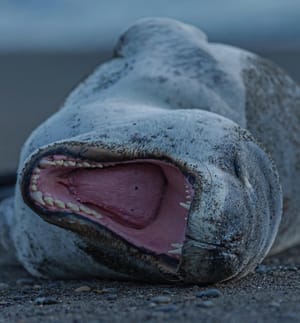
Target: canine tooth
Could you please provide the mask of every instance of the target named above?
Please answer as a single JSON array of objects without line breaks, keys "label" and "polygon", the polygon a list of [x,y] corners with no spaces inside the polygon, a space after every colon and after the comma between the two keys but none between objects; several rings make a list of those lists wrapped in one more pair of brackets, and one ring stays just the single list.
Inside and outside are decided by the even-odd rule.
[{"label": "canine tooth", "polygon": [[65,208],[65,203],[63,201],[59,200],[54,200],[53,203],[54,201],[54,205],[60,208]]},{"label": "canine tooth", "polygon": [[76,162],[74,161],[70,161],[69,160],[68,165],[72,167],[76,166]]},{"label": "canine tooth", "polygon": [[58,160],[54,162],[55,164],[55,165],[59,166],[63,166],[64,165],[64,161],[62,160]]},{"label": "canine tooth", "polygon": [[54,204],[54,202],[53,198],[49,197],[45,197],[44,200],[46,203],[47,204],[51,206],[55,205]]},{"label": "canine tooth", "polygon": [[179,205],[184,208],[188,210],[190,209],[190,203],[188,203],[180,202]]},{"label": "canine tooth", "polygon": [[33,174],[31,178],[32,182],[37,182],[38,178],[39,180],[39,175],[37,174],[34,175]]},{"label": "canine tooth", "polygon": [[33,174],[39,174],[41,171],[42,170],[38,167],[37,167],[33,170]]},{"label": "canine tooth", "polygon": [[45,168],[55,165],[55,162],[49,161],[51,160],[43,159],[39,162],[39,166],[42,168]]},{"label": "canine tooth", "polygon": [[182,248],[183,244],[179,243],[172,243],[171,246],[177,249],[180,248]]},{"label": "canine tooth", "polygon": [[78,212],[79,210],[79,208],[76,204],[69,202],[66,204],[67,208],[68,208],[73,211]]},{"label": "canine tooth", "polygon": [[81,206],[79,207],[81,211],[82,211],[87,214],[91,214],[94,212],[92,210],[87,207],[83,205],[79,205]]},{"label": "canine tooth", "polygon": [[170,254],[181,255],[182,251],[181,248],[179,248],[177,249],[169,250],[168,253]]},{"label": "canine tooth", "polygon": [[102,215],[98,213],[95,212],[94,215],[97,219],[101,219],[102,217]]},{"label": "canine tooth", "polygon": [[92,211],[91,216],[92,214],[95,218],[100,219],[102,218],[102,215],[93,210],[90,211]]},{"label": "canine tooth", "polygon": [[83,163],[79,162],[75,165],[78,167],[83,167]]},{"label": "canine tooth", "polygon": [[31,193],[31,197],[37,202],[43,205],[45,205],[45,203],[43,199],[43,195],[42,192],[38,191],[34,191],[36,192]]},{"label": "canine tooth", "polygon": [[30,189],[33,191],[37,191],[37,187],[34,183],[33,185],[31,185]]},{"label": "canine tooth", "polygon": [[105,167],[100,163],[99,164],[98,162],[97,167],[101,168]]},{"label": "canine tooth", "polygon": [[91,164],[87,162],[83,162],[82,165],[85,167],[91,167],[92,165]]}]

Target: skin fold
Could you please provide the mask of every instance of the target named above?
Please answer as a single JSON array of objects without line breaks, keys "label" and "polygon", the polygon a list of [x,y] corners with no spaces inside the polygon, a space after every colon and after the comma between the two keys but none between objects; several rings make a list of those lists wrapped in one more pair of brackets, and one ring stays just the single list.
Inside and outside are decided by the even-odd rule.
[{"label": "skin fold", "polygon": [[[138,21],[120,37],[111,60],[97,68],[94,73],[71,93],[60,110],[35,130],[24,144],[21,154],[15,196],[3,201],[0,210],[0,258],[18,261],[34,276],[67,278],[96,277],[205,284],[240,278],[253,270],[268,254],[281,251],[299,242],[300,218],[299,214],[300,130],[300,89],[288,75],[268,61],[243,50],[220,44],[208,43],[205,35],[197,28],[169,19],[149,18]],[[164,162],[176,168],[187,182],[193,195],[189,208],[182,249],[176,259],[140,248],[110,230],[71,211],[52,213],[33,201],[29,188],[34,170],[43,158],[58,155],[98,163],[121,163],[135,160]]]}]

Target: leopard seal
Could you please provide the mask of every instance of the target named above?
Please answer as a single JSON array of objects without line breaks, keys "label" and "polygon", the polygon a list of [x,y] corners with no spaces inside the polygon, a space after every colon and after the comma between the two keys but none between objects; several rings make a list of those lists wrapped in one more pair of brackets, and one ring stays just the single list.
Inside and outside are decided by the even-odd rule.
[{"label": "leopard seal", "polygon": [[60,110],[36,129],[24,144],[21,154],[15,196],[4,200],[1,205],[0,230],[2,254],[16,259],[33,275],[41,277],[64,278],[95,277],[207,284],[240,278],[253,270],[268,254],[281,251],[299,242],[300,215],[299,185],[300,159],[300,89],[287,74],[271,63],[247,51],[221,44],[209,43],[204,33],[194,27],[171,19],[147,18],[137,22],[120,37],[111,60],[103,64],[71,93]]}]

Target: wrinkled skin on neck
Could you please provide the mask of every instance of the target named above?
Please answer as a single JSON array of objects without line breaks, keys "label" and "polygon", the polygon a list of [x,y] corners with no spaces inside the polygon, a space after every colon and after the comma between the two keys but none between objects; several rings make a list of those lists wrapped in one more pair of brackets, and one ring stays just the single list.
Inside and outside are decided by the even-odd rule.
[{"label": "wrinkled skin on neck", "polygon": [[[88,276],[140,279],[151,281],[180,281],[198,283],[210,283],[240,277],[248,273],[263,259],[270,249],[277,232],[281,216],[281,192],[276,169],[264,150],[245,128],[246,124],[244,109],[244,88],[238,72],[233,65],[241,59],[239,50],[224,47],[222,55],[216,45],[209,45],[201,32],[194,28],[174,21],[161,19],[146,19],[133,26],[121,38],[115,49],[115,58],[103,65],[71,94],[61,110],[36,129],[24,145],[21,156],[16,196],[13,235],[19,259],[31,273],[42,276],[66,278]],[[33,201],[29,188],[34,170],[42,159],[62,155],[81,160],[98,163],[120,163],[137,160],[146,162],[153,161],[174,166],[186,181],[192,199],[188,209],[181,252],[174,258],[138,246],[135,240],[126,239],[115,230],[88,220],[76,212],[52,211]],[[170,213],[170,226],[176,221]],[[22,236],[18,233],[23,230],[27,234]]]}]

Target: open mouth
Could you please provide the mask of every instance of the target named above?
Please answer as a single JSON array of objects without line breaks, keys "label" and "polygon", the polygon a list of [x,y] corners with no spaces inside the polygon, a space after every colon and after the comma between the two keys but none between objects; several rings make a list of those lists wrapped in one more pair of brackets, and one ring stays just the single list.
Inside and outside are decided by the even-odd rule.
[{"label": "open mouth", "polygon": [[47,210],[47,215],[55,217],[64,212],[68,214],[72,213],[87,219],[106,228],[136,247],[158,255],[165,255],[179,260],[181,256],[181,251],[185,236],[189,211],[194,192],[192,186],[185,175],[174,165],[164,161],[152,159],[140,159],[118,162],[98,162],[76,158],[70,156],[53,154],[40,159],[31,173],[29,195],[31,200],[42,212]]}]

